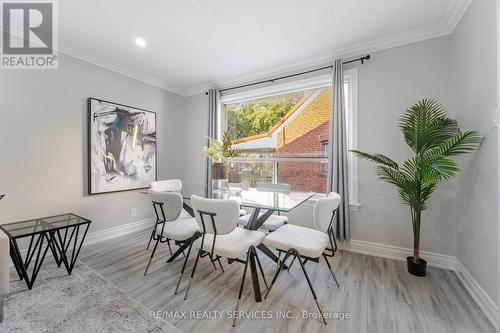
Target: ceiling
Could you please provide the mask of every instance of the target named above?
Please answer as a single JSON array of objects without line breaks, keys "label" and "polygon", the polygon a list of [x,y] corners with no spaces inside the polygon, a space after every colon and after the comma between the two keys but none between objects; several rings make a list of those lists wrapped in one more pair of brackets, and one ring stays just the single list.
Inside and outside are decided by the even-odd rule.
[{"label": "ceiling", "polygon": [[[60,51],[135,78],[186,96],[198,93],[211,86],[221,86],[253,79],[274,73],[283,72],[331,61],[334,56],[357,56],[363,53],[418,41],[451,33],[472,0],[250,0],[151,0],[145,1],[123,0],[59,0]],[[137,47],[133,41],[138,37],[144,38],[148,45],[144,48]]]}]

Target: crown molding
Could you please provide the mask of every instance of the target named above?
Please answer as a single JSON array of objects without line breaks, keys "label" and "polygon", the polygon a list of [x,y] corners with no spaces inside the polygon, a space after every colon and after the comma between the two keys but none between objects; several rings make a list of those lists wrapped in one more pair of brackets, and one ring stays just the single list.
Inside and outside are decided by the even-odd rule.
[{"label": "crown molding", "polygon": [[278,75],[284,75],[301,70],[306,70],[309,68],[332,64],[334,59],[340,57],[346,58],[359,56],[366,53],[381,51],[422,41],[449,35],[453,32],[473,0],[452,0],[440,22],[434,25],[394,35],[344,47],[331,53],[322,55],[285,65],[273,67],[232,78],[220,81],[210,82],[187,89],[182,92],[182,95],[186,97],[202,93],[211,88],[223,88],[250,82],[263,80]]},{"label": "crown molding", "polygon": [[76,47],[68,43],[64,42],[60,44],[59,52],[78,59],[95,65],[112,71],[117,73],[159,88],[165,90],[181,95],[183,95],[183,91],[162,80],[144,73],[136,71],[132,69],[107,59]]},{"label": "crown molding", "polygon": [[168,91],[187,97],[202,93],[210,88],[217,87],[221,88],[264,79],[277,75],[294,72],[321,65],[333,63],[333,59],[339,57],[347,58],[370,52],[375,52],[422,41],[447,35],[452,34],[473,0],[452,0],[440,22],[435,25],[358,44],[350,45],[330,53],[321,55],[281,66],[275,66],[236,77],[219,81],[208,82],[186,89],[181,89],[161,79],[145,74],[76,47],[66,42],[61,43],[59,50],[62,53],[131,78]]}]

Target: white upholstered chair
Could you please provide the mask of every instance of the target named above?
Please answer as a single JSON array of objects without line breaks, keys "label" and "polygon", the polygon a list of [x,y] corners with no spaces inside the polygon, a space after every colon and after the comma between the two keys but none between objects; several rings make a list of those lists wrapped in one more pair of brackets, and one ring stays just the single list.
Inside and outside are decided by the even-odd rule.
[{"label": "white upholstered chair", "polygon": [[169,180],[164,180],[152,182],[150,185],[151,190],[152,190],[156,192],[168,192],[166,191],[175,192],[173,191],[178,192],[182,190],[182,181],[179,179],[167,179]]},{"label": "white upholstered chair", "polygon": [[[150,191],[157,192],[180,192],[182,189],[182,181],[179,179],[169,179],[167,180],[155,181],[150,184]],[[180,217],[192,217],[186,210],[182,209],[181,212]],[[149,249],[155,230],[153,228],[147,247]]]},{"label": "white upholstered chair", "polygon": [[313,210],[313,221],[316,229],[309,228],[288,224],[275,231],[266,236],[264,243],[268,247],[277,249],[278,251],[287,253],[279,266],[265,296],[267,298],[280,272],[283,268],[287,259],[291,256],[299,262],[323,321],[326,325],[326,321],[317,296],[305,269],[304,263],[307,261],[319,262],[319,258],[323,256],[334,280],[338,288],[339,285],[331,266],[328,260],[327,256],[333,257],[336,247],[333,229],[335,225],[337,210],[341,201],[340,195],[332,192],[327,197],[318,199],[315,204]]},{"label": "white upholstered chair", "polygon": [[4,300],[7,296],[9,291],[9,239],[7,235],[2,231],[0,231],[0,322],[4,321],[3,320],[3,306]]},{"label": "white upholstered chair", "polygon": [[[262,225],[261,228],[268,231],[274,231],[284,225],[288,223],[288,219],[286,216],[276,215],[272,214]],[[290,185],[285,183],[257,183],[256,188],[257,190],[266,191],[270,191],[291,192],[292,189]],[[239,217],[239,223],[244,226],[247,227],[251,217],[251,214],[247,214]],[[260,217],[265,213],[261,212],[258,217]]]},{"label": "white upholstered chair", "polygon": [[156,215],[156,222],[153,234],[152,239],[156,241],[155,245],[147,265],[144,275],[146,275],[156,250],[159,243],[167,243],[172,254],[170,247],[170,240],[174,241],[180,244],[189,244],[188,253],[188,257],[193,243],[200,231],[197,223],[195,217],[181,217],[181,212],[183,205],[183,197],[178,192],[157,192],[151,191],[149,193]]},{"label": "white upholstered chair", "polygon": [[[244,283],[249,261],[253,258],[257,261],[260,272],[267,287],[267,283],[259,260],[255,248],[264,241],[265,234],[259,231],[254,231],[245,229],[238,227],[239,205],[237,201],[233,200],[228,200],[206,199],[192,195],[191,201],[197,222],[199,227],[202,231],[202,236],[199,240],[200,246],[193,268],[189,282],[185,292],[185,298],[186,300],[193,280],[199,258],[208,256],[212,262],[217,261],[222,257],[245,264],[243,275],[241,282],[235,311],[238,313],[243,290]],[[245,262],[239,258],[244,256],[246,257]],[[233,327],[235,326],[236,318],[233,319]]]}]

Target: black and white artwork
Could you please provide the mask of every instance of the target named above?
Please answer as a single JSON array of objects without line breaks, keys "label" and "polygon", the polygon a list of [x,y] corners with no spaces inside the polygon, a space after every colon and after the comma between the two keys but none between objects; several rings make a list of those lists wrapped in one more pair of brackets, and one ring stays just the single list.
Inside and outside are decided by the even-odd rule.
[{"label": "black and white artwork", "polygon": [[94,194],[137,189],[149,187],[151,182],[156,181],[156,113],[123,105],[92,98],[88,98],[88,194]]}]

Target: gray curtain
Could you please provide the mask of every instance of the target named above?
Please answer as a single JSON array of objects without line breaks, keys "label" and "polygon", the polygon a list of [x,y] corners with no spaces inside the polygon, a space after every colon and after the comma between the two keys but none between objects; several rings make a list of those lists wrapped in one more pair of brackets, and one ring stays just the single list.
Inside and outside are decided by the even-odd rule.
[{"label": "gray curtain", "polygon": [[330,116],[329,136],[328,173],[328,186],[329,192],[335,192],[341,195],[342,200],[338,211],[336,237],[340,240],[348,240],[350,236],[349,211],[348,171],[347,162],[348,158],[347,133],[347,129],[344,94],[343,59],[337,59],[334,64],[332,87],[332,104]]},{"label": "gray curtain", "polygon": [[[207,132],[209,138],[218,138],[220,133],[219,132],[219,118],[219,105],[220,91],[217,89],[209,89],[208,94],[209,105],[208,106],[208,134]],[[206,161],[206,195],[210,194],[211,190],[211,161],[207,156]],[[207,138],[207,145],[209,144],[209,140]]]}]

